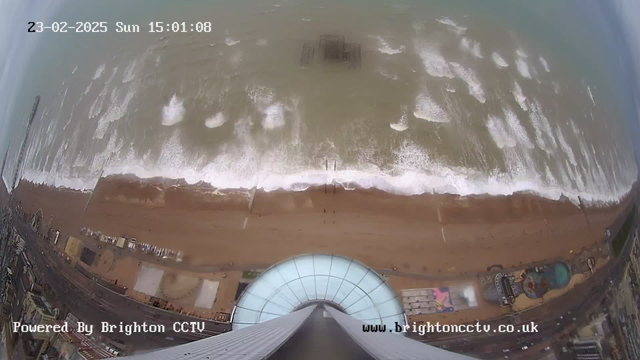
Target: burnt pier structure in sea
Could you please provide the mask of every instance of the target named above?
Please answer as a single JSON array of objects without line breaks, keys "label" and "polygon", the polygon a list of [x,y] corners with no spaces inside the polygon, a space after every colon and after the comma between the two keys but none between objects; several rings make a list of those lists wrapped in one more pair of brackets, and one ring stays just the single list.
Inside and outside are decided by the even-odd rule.
[{"label": "burnt pier structure in sea", "polygon": [[[358,43],[347,43],[343,35],[328,34],[320,36],[317,44],[320,60],[328,62],[342,62],[347,63],[350,69],[359,69],[361,66],[361,45]],[[311,42],[305,42],[303,45],[300,63],[303,65],[310,64],[316,57],[315,44]]]}]

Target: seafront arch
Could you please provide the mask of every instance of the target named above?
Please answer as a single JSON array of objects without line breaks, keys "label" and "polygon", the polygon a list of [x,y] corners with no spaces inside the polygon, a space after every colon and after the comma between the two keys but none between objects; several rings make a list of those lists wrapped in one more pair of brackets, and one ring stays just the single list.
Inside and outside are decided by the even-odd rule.
[{"label": "seafront arch", "polygon": [[318,303],[327,304],[354,318],[373,325],[386,325],[391,328],[397,323],[405,325],[405,318],[402,306],[395,294],[382,277],[369,267],[353,259],[335,255],[315,254],[304,254],[284,260],[272,266],[259,276],[241,295],[232,315],[232,326],[234,330],[250,326],[283,316],[311,304]]}]

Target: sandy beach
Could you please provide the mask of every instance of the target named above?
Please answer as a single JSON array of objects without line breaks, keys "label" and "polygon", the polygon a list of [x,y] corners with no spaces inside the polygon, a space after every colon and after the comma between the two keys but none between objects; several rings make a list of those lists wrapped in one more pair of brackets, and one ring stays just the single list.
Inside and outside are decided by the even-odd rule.
[{"label": "sandy beach", "polygon": [[80,227],[88,227],[108,234],[132,237],[150,244],[184,251],[186,264],[197,266],[223,266],[233,263],[235,268],[262,269],[288,257],[303,253],[333,253],[355,258],[378,270],[395,270],[406,274],[443,276],[459,276],[486,271],[488,266],[499,264],[506,268],[559,257],[566,258],[586,247],[603,242],[605,229],[625,207],[629,198],[616,205],[586,208],[584,212],[569,201],[554,201],[528,194],[468,197],[444,195],[398,196],[374,190],[349,191],[331,186],[315,188],[299,192],[256,192],[250,209],[251,196],[245,192],[218,193],[204,184],[190,186],[177,181],[154,179],[142,181],[126,177],[108,177],[99,182],[93,194],[32,184],[23,180],[16,191],[25,211],[31,213],[42,208],[45,223],[60,229],[63,237],[79,233]]}]

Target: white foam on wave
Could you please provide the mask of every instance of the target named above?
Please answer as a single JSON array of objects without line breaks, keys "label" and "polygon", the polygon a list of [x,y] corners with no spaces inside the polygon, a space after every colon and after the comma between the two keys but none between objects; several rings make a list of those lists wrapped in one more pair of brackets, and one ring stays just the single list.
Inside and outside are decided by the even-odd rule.
[{"label": "white foam on wave", "polygon": [[74,104],[71,109],[71,110],[67,123],[63,126],[63,130],[64,130],[71,124],[76,105]]},{"label": "white foam on wave", "polygon": [[182,121],[185,113],[185,108],[181,99],[177,97],[177,94],[174,94],[170,100],[168,104],[163,107],[162,116],[162,125],[167,126],[172,126]]},{"label": "white foam on wave", "polygon": [[568,158],[569,162],[574,166],[578,165],[572,148],[571,147],[567,142],[562,132],[562,130],[559,125],[556,129],[556,137],[559,143],[561,148]]},{"label": "white foam on wave", "polygon": [[539,148],[549,154],[550,154],[558,147],[555,139],[554,134],[548,119],[544,113],[542,107],[538,101],[534,100],[531,105],[530,118],[536,134],[536,143]]},{"label": "white foam on wave", "polygon": [[286,108],[284,104],[275,100],[275,90],[272,88],[260,85],[252,85],[245,88],[247,95],[252,102],[255,108],[263,114],[262,124],[263,128],[269,130],[281,127],[285,125],[285,112]]},{"label": "white foam on wave", "polygon": [[437,19],[438,22],[447,26],[448,29],[457,34],[460,35],[464,34],[468,28],[457,25],[454,21],[447,17],[440,17],[442,18]]},{"label": "white foam on wave", "polygon": [[587,90],[590,98],[594,106],[596,105],[592,92],[589,85],[588,87],[587,85]]},{"label": "white foam on wave", "polygon": [[264,116],[262,120],[262,124],[263,128],[268,129],[273,129],[281,127],[285,125],[284,110],[284,106],[281,102],[277,102],[270,105],[266,108],[264,112]]},{"label": "white foam on wave", "polygon": [[523,50],[521,49],[517,49],[516,52],[517,55],[522,58],[528,58],[528,54]]},{"label": "white foam on wave", "polygon": [[[522,191],[533,192],[552,199],[557,199],[564,195],[576,202],[579,195],[586,201],[615,201],[627,194],[634,179],[631,173],[619,177],[621,184],[599,179],[595,189],[592,183],[585,182],[589,187],[584,190],[577,190],[572,186],[565,170],[561,168],[562,182],[556,181],[549,170],[546,176],[540,176],[530,157],[518,155],[517,149],[505,147],[505,155],[508,160],[508,171],[481,171],[447,165],[446,161],[433,159],[426,149],[407,139],[393,153],[392,165],[381,167],[368,163],[346,165],[341,162],[336,148],[332,152],[343,171],[325,171],[322,161],[310,166],[308,159],[297,152],[296,147],[291,147],[287,140],[266,149],[259,149],[251,133],[252,122],[250,118],[238,119],[234,125],[235,142],[222,145],[221,152],[210,158],[191,153],[182,145],[179,131],[174,131],[170,138],[159,142],[158,156],[151,156],[150,152],[138,157],[131,147],[124,147],[124,141],[113,131],[104,149],[93,157],[83,156],[73,158],[70,152],[57,150],[55,158],[58,166],[52,166],[50,170],[28,168],[24,173],[25,179],[38,183],[81,190],[93,189],[102,170],[105,176],[116,174],[134,174],[141,178],[164,177],[174,179],[184,179],[189,185],[204,181],[219,189],[250,189],[254,187],[268,191],[278,190],[301,191],[315,185],[334,184],[349,188],[356,186],[371,188],[402,195],[415,195],[429,193],[448,193],[464,195],[508,195]],[[71,167],[75,162],[92,173],[79,173],[78,167]],[[593,175],[600,177],[605,175],[601,167]],[[509,125],[503,125],[503,131],[509,133]],[[42,142],[34,142],[35,146],[41,146]]]},{"label": "white foam on wave", "polygon": [[509,66],[509,64],[503,59],[499,53],[495,52],[493,52],[492,55],[492,59],[498,68],[505,68]]},{"label": "white foam on wave", "polygon": [[87,95],[89,92],[91,88],[92,84],[92,82],[90,82],[83,93],[85,95]]},{"label": "white foam on wave", "polygon": [[517,69],[520,75],[524,78],[531,79],[532,77],[530,73],[528,65],[526,61],[520,58],[518,58],[517,60],[516,58],[516,63]]},{"label": "white foam on wave", "polygon": [[230,37],[226,37],[225,40],[225,44],[228,46],[233,46],[241,42],[239,40],[235,40]]},{"label": "white foam on wave", "polygon": [[550,72],[550,69],[548,64],[546,60],[541,56],[540,55],[539,59],[543,67],[547,73]]},{"label": "white foam on wave", "polygon": [[260,39],[255,43],[259,46],[264,46],[268,45],[268,40],[264,39]]},{"label": "white foam on wave", "polygon": [[432,44],[417,43],[413,45],[415,46],[416,52],[421,58],[424,68],[429,75],[436,77],[454,78],[455,77],[448,63],[440,53],[438,47]]},{"label": "white foam on wave", "polygon": [[137,75],[141,69],[143,64],[144,59],[142,58],[136,58],[132,60],[131,60],[128,65],[125,69],[123,75],[122,83],[128,83],[134,80]]},{"label": "white foam on wave", "polygon": [[489,115],[486,125],[495,144],[500,148],[514,148],[518,144],[527,149],[532,149],[533,145],[526,130],[516,115],[509,107],[503,109],[505,117],[504,119],[497,116]]},{"label": "white foam on wave", "polygon": [[94,75],[92,79],[92,80],[96,80],[101,77],[104,72],[105,68],[106,68],[106,64],[101,64],[96,70]]},{"label": "white foam on wave", "polygon": [[486,99],[484,91],[482,85],[478,79],[475,73],[472,69],[464,67],[457,63],[451,62],[450,64],[455,74],[467,84],[469,92],[469,94],[476,98],[480,103],[485,103]]},{"label": "white foam on wave", "polygon": [[407,106],[402,106],[402,114],[399,120],[395,123],[391,123],[390,126],[393,130],[400,132],[404,131],[408,129],[407,108]]},{"label": "white foam on wave", "polygon": [[112,73],[105,83],[103,87],[98,95],[94,100],[92,104],[89,109],[89,117],[94,118],[98,116],[103,110],[104,104],[109,93],[110,84],[111,84],[117,73],[118,69],[117,67],[114,67]]},{"label": "white foam on wave", "polygon": [[519,105],[524,111],[528,111],[527,99],[524,95],[522,89],[518,83],[514,81],[514,87],[512,91],[512,93],[516,101]]},{"label": "white foam on wave", "polygon": [[505,118],[508,128],[510,132],[514,136],[518,143],[528,149],[534,148],[534,146],[530,139],[528,133],[515,113],[510,108],[506,107],[504,110]]},{"label": "white foam on wave", "polygon": [[516,147],[516,140],[507,130],[502,119],[498,117],[493,116],[489,116],[489,117],[486,123],[486,126],[495,144],[501,149],[508,147]]},{"label": "white foam on wave", "polygon": [[260,85],[254,85],[252,86],[248,86],[244,89],[247,95],[254,105],[260,110],[264,109],[268,105],[274,101],[275,97],[275,90],[272,88]]},{"label": "white foam on wave", "polygon": [[398,80],[398,78],[397,74],[392,74],[390,73],[385,69],[381,67],[379,67],[377,71],[378,73],[387,78],[393,80]]},{"label": "white foam on wave", "polygon": [[205,120],[205,125],[206,127],[211,129],[213,128],[217,128],[223,125],[227,120],[223,113],[219,112],[215,115],[210,117]]},{"label": "white foam on wave", "polygon": [[78,66],[76,65],[72,71],[71,73],[72,75],[75,74],[76,70],[77,72]]},{"label": "white foam on wave", "polygon": [[463,37],[460,42],[460,47],[462,50],[467,52],[478,58],[483,58],[482,52],[481,50],[480,43],[471,39],[464,37]]},{"label": "white foam on wave", "polygon": [[98,121],[98,125],[94,133],[94,138],[99,139],[103,138],[109,126],[109,124],[119,120],[124,117],[131,101],[134,97],[138,89],[137,85],[134,85],[129,87],[129,88],[124,96],[120,96],[122,90],[117,88],[113,89],[111,95],[111,102],[103,114]]},{"label": "white foam on wave", "polygon": [[58,117],[58,119],[60,115],[65,103],[69,88],[67,87],[64,92],[59,108]]},{"label": "white foam on wave", "polygon": [[395,48],[389,45],[387,41],[383,38],[379,36],[374,37],[378,40],[380,46],[379,46],[377,50],[382,53],[390,55],[394,55],[399,54],[405,51],[405,46],[400,46]]},{"label": "white foam on wave", "polygon": [[450,120],[446,112],[436,103],[424,92],[421,92],[416,98],[415,103],[415,108],[413,113],[416,118],[438,123],[445,123],[450,121]]}]

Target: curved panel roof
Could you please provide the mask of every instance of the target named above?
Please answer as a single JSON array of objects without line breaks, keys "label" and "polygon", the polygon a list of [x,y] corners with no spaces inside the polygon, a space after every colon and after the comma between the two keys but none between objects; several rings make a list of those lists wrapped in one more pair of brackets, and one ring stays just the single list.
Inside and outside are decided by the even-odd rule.
[{"label": "curved panel roof", "polygon": [[239,329],[270,320],[290,313],[305,303],[320,302],[330,302],[354,318],[370,324],[385,324],[390,327],[394,327],[396,322],[405,324],[403,309],[395,294],[382,278],[372,269],[352,259],[333,255],[306,254],[287,259],[273,266],[263,273],[243,292],[236,306],[232,323],[233,330]]}]

